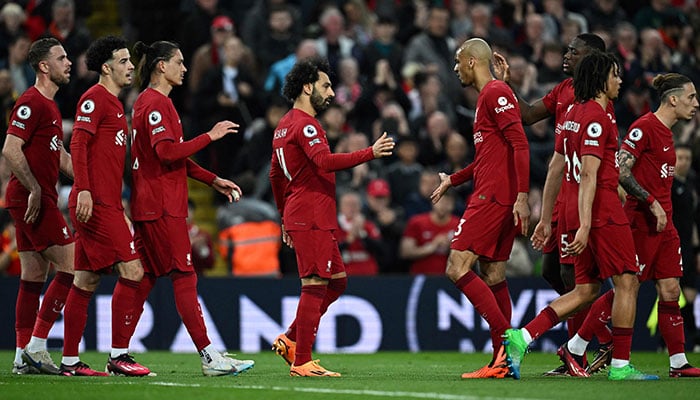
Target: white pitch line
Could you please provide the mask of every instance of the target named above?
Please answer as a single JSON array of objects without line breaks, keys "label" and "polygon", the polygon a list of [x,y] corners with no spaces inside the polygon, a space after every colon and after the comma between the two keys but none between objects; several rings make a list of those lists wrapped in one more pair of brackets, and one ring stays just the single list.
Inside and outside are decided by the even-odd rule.
[{"label": "white pitch line", "polygon": [[[268,390],[282,392],[286,391],[293,392],[312,393],[335,394],[339,395],[343,394],[348,395],[400,398],[428,399],[449,400],[492,400],[503,399],[503,397],[488,397],[457,395],[431,392],[380,391],[376,390],[333,389],[329,388],[307,387],[287,387],[273,386],[251,385],[234,385],[236,386],[220,385],[213,386],[206,384],[207,388],[216,387],[229,389],[252,390]],[[152,382],[149,384],[160,386],[187,387],[203,387],[203,385],[197,384],[183,384],[171,382]],[[538,400],[534,398],[508,398],[511,400]]]}]

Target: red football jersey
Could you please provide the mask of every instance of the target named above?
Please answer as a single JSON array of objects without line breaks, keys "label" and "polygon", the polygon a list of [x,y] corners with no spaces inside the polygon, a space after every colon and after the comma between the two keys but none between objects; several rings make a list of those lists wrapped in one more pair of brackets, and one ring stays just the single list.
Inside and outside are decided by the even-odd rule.
[{"label": "red football jersey", "polygon": [[[447,224],[443,225],[438,225],[433,222],[430,217],[430,212],[414,215],[407,223],[403,236],[413,238],[417,247],[422,246],[434,240],[435,237],[442,234],[446,234],[452,237],[459,223],[460,219],[453,215]],[[444,275],[449,252],[449,247],[443,254],[435,253],[429,255],[412,261],[410,269],[410,274]]]},{"label": "red football jersey", "polygon": [[[32,173],[42,189],[41,207],[57,207],[57,192],[56,187],[59,172],[61,149],[63,145],[63,136],[62,119],[56,103],[42,95],[33,85],[21,95],[16,102],[9,121],[7,134],[16,136],[24,140],[23,152]],[[12,173],[8,184],[6,194],[6,208],[17,208],[26,207],[29,192]]]},{"label": "red football jersey", "polygon": [[[629,131],[620,147],[635,156],[636,162],[632,169],[632,174],[639,184],[658,200],[665,211],[670,222],[672,215],[671,189],[674,177],[676,158],[672,131],[657,118],[654,113],[650,112],[637,119],[630,127]],[[656,231],[656,219],[652,214],[647,203],[641,202],[633,196],[628,195],[624,207],[631,222],[635,227],[646,230]],[[672,229],[674,225],[669,223],[665,229]]]},{"label": "red football jersey", "polygon": [[[529,149],[526,137],[522,126],[520,111],[517,99],[510,87],[502,81],[492,80],[484,86],[478,97],[474,123],[474,142],[476,151],[474,163],[474,190],[471,198],[489,199],[503,205],[513,205],[518,192],[529,192]],[[524,152],[524,165],[516,166],[517,161],[513,150]]]},{"label": "red football jersey", "polygon": [[162,164],[155,151],[156,144],[165,140],[180,143],[184,141],[181,120],[170,98],[151,88],[147,88],[138,97],[134,105],[132,140],[132,170],[133,182],[131,198],[131,214],[134,221],[145,221],[154,220],[164,215],[186,218],[188,214],[187,201],[187,160],[183,159],[167,164]]},{"label": "red football jersey", "polygon": [[614,113],[610,112],[610,101],[606,111],[596,102],[591,100],[579,104],[575,104],[568,113],[562,127],[563,138],[562,145],[566,159],[567,171],[565,175],[566,215],[566,225],[568,230],[574,230],[579,227],[578,200],[582,157],[586,155],[594,156],[600,159],[601,163],[597,173],[597,187],[592,209],[592,227],[599,227],[609,223],[626,224],[627,220],[617,193],[617,188],[619,176],[619,168],[617,163],[618,137]]},{"label": "red football jersey", "polygon": [[[570,106],[575,103],[575,98],[572,78],[567,78],[556,86],[546,95],[542,99],[543,104],[550,114],[555,116],[555,150],[563,148],[561,128],[565,119]],[[562,183],[554,205],[552,218],[552,222],[558,224],[562,231],[567,232],[565,224],[566,219],[563,216],[565,215],[564,204],[565,195],[564,193],[566,186]],[[558,217],[562,214],[562,218]]]},{"label": "red football jersey", "polygon": [[315,118],[302,110],[293,108],[281,119],[274,133],[270,177],[273,192],[286,231],[311,229],[332,230],[338,228],[336,206],[335,171],[353,167],[374,158],[371,147],[351,153],[331,154],[325,132]]},{"label": "red football jersey", "polygon": [[87,150],[87,171],[79,172],[75,170],[78,166],[74,163],[74,175],[87,175],[90,187],[84,188],[75,188],[71,192],[69,199],[69,207],[75,207],[78,189],[89,189],[94,203],[123,210],[121,199],[122,183],[126,153],[128,127],[122,103],[102,85],[97,84],[93,86],[84,93],[80,100],[75,119],[74,130],[81,130],[90,134]]}]

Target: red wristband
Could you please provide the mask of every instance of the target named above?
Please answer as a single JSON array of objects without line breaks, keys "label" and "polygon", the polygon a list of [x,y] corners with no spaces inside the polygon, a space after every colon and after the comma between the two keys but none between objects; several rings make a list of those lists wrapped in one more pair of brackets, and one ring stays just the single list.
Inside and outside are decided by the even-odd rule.
[{"label": "red wristband", "polygon": [[650,193],[646,199],[646,203],[650,206],[653,204],[656,199]]}]

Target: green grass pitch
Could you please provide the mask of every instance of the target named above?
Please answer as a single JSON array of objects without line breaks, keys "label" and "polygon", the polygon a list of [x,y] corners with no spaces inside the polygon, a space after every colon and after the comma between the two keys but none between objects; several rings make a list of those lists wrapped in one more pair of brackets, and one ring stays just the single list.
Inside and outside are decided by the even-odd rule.
[{"label": "green grass pitch", "polygon": [[[532,353],[527,355],[522,365],[522,380],[460,380],[460,373],[477,369],[488,361],[488,354],[462,354],[454,352],[426,352],[414,354],[403,352],[382,352],[375,354],[320,354],[321,364],[344,375],[340,378],[293,378],[288,375],[288,366],[272,352],[256,354],[238,354],[236,358],[253,358],[257,363],[253,369],[239,376],[205,377],[201,374],[199,357],[195,354],[176,354],[154,351],[135,355],[136,359],[156,372],[158,376],[139,378],[115,377],[97,378],[36,375],[14,376],[10,372],[14,351],[0,351],[3,367],[0,371],[0,399],[65,400],[87,399],[114,400],[259,399],[358,399],[432,399],[455,400],[500,399],[564,399],[568,400],[631,399],[637,400],[698,398],[700,378],[668,378],[668,357],[661,353],[633,353],[632,361],[642,372],[660,374],[661,381],[645,382],[608,382],[603,372],[587,379],[542,377],[541,373],[559,365],[555,354]],[[97,370],[105,367],[106,354],[89,351],[80,358]],[[700,355],[689,354],[690,363],[700,365]],[[60,360],[60,353],[55,350],[52,354],[54,360]]]}]

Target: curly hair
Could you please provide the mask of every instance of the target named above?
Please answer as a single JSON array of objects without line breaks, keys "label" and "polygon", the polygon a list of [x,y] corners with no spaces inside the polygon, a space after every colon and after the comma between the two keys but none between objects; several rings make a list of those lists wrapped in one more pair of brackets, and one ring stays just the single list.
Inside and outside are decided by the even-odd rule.
[{"label": "curly hair", "polygon": [[86,55],[86,63],[88,70],[97,72],[99,73],[102,65],[112,59],[114,52],[128,47],[124,38],[109,35],[98,39],[91,44],[87,50]]},{"label": "curly hair", "polygon": [[660,74],[655,77],[652,82],[652,86],[656,89],[660,102],[666,102],[671,94],[676,91],[683,90],[683,86],[688,83],[692,83],[691,79],[684,75],[676,73],[668,73],[664,74]]},{"label": "curly hair", "polygon": [[608,76],[611,70],[617,67],[619,72],[619,64],[617,59],[611,53],[607,53],[594,50],[583,58],[578,63],[574,72],[573,80],[574,92],[576,101],[581,102],[595,98],[600,92],[605,92],[607,85]]},{"label": "curly hair", "polygon": [[167,61],[171,59],[179,48],[177,43],[169,41],[158,41],[148,45],[140,41],[135,43],[133,51],[135,59],[140,61],[138,61],[136,81],[141,91],[145,90],[149,83],[151,75],[155,68],[156,64],[160,61]]},{"label": "curly hair", "polygon": [[319,71],[330,75],[330,67],[327,61],[319,57],[310,57],[297,62],[285,78],[285,83],[283,89],[283,94],[288,100],[293,102],[301,95],[304,85],[311,83],[312,84],[319,80]]},{"label": "curly hair", "polygon": [[57,46],[61,46],[61,43],[56,39],[52,37],[35,40],[30,47],[27,59],[32,68],[37,72],[39,71],[39,63],[48,59],[50,52],[52,47]]}]

